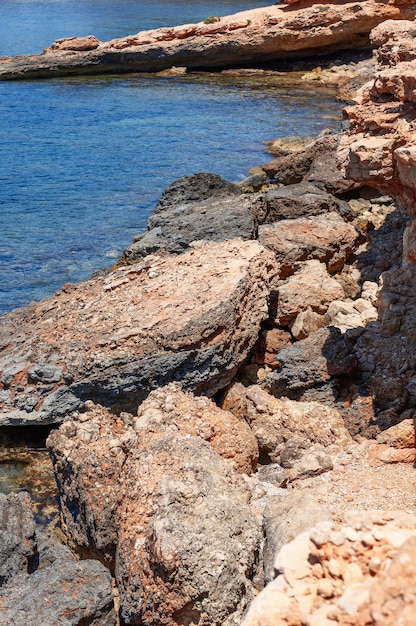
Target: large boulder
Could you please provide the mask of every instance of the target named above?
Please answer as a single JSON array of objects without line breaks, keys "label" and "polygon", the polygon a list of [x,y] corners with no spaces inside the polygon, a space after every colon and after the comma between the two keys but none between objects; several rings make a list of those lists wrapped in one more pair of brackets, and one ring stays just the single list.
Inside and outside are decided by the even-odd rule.
[{"label": "large boulder", "polygon": [[339,271],[358,245],[359,241],[359,234],[353,226],[347,223],[336,213],[331,212],[321,215],[281,221],[271,224],[265,224],[259,227],[259,240],[261,244],[273,251],[281,267],[281,277],[287,276],[297,270],[297,262],[314,259],[324,262],[331,273]]},{"label": "large boulder", "polygon": [[150,254],[164,255],[169,254],[180,254],[188,250],[193,241],[201,240],[218,242],[239,237],[245,240],[255,239],[257,222],[256,218],[257,206],[262,207],[262,198],[251,195],[224,197],[219,199],[215,198],[193,204],[186,204],[167,208],[153,214],[148,221],[148,231],[136,237],[133,243],[124,251],[118,264],[130,264]]},{"label": "large boulder", "polygon": [[347,333],[343,334],[336,327],[321,328],[307,337],[280,351],[276,357],[281,367],[267,375],[261,386],[277,397],[286,396],[292,399],[310,399],[318,396],[314,393],[307,393],[321,390],[327,399],[335,399],[332,383],[337,377],[353,374],[357,364],[357,358],[354,352],[355,336]]},{"label": "large boulder", "polygon": [[78,561],[68,548],[51,540],[36,536],[35,525],[30,498],[25,491],[8,495],[0,494],[0,622],[17,626],[26,626],[29,614],[32,623],[54,626],[115,626],[117,621],[113,597],[110,572],[96,560]]},{"label": "large boulder", "polygon": [[225,180],[215,174],[200,172],[175,181],[164,190],[148,222],[148,231],[134,238],[133,243],[124,252],[118,264],[130,264],[149,254],[179,254],[187,250],[191,242],[199,240],[222,241],[239,237],[246,240],[255,238],[257,225],[256,214],[261,212],[263,202],[261,196],[253,195],[242,195],[242,188]]},{"label": "large boulder", "polygon": [[319,261],[313,260],[304,262],[296,272],[281,283],[277,289],[277,299],[276,320],[278,324],[284,326],[294,320],[301,311],[306,311],[309,307],[314,313],[322,314],[326,312],[332,301],[343,299],[345,294],[341,285],[332,277],[328,273],[325,265]]},{"label": "large boulder", "polygon": [[302,438],[302,450],[306,450],[316,443],[328,446],[335,444],[342,447],[351,443],[351,437],[346,429],[341,415],[337,409],[315,402],[299,402],[284,398],[277,399],[256,384],[245,388],[241,383],[234,383],[227,391],[222,404],[224,410],[232,412],[237,418],[246,420],[257,439],[261,453],[273,462],[281,463],[294,439]]},{"label": "large boulder", "polygon": [[31,574],[17,576],[0,589],[0,614],[2,623],[16,626],[26,626],[30,615],[30,622],[53,626],[114,626],[118,623],[114,605],[110,572],[97,560],[77,561],[69,550],[62,546],[58,550],[48,549],[43,563],[43,553],[40,554],[41,566]]},{"label": "large boulder", "polygon": [[317,626],[359,624],[376,626],[413,625],[416,606],[414,588],[416,581],[416,518],[401,511],[371,511],[347,511],[341,517],[341,522],[321,521],[315,527],[298,535],[293,541],[283,546],[277,556],[274,565],[279,575],[255,598],[241,626],[297,626],[302,623]]},{"label": "large boulder", "polygon": [[208,442],[219,455],[229,461],[236,472],[250,474],[256,468],[258,456],[258,448],[256,439],[246,421],[235,416],[231,413],[220,409],[212,400],[205,397],[196,397],[191,393],[183,393],[179,383],[171,383],[165,387],[152,391],[148,398],[140,405],[134,424],[135,429],[144,436],[149,432],[164,430],[168,432],[174,431],[197,436]]},{"label": "large boulder", "polygon": [[181,381],[186,389],[210,395],[227,385],[257,339],[261,323],[268,315],[269,282],[276,274],[276,264],[272,256],[257,243],[234,240],[218,244],[201,244],[182,255],[172,258],[148,257],[141,263],[78,285],[67,285],[52,297],[6,315],[0,321],[0,424],[43,423],[59,422],[73,410],[81,407],[83,400],[89,399],[124,410],[134,410],[152,389],[175,380]]},{"label": "large boulder", "polygon": [[[260,522],[252,513],[248,504],[250,494],[243,479],[233,471],[231,463],[221,458],[211,445],[191,433],[177,423],[164,417],[160,407],[152,407],[151,400],[135,421],[131,415],[113,416],[105,409],[88,404],[87,414],[76,414],[50,435],[47,443],[51,449],[60,492],[63,523],[70,544],[83,555],[98,555],[114,572],[120,595],[121,613],[124,623],[175,626],[189,623],[237,625],[254,592],[253,580],[258,572],[258,558],[261,539]],[[199,427],[196,417],[195,428]]]},{"label": "large boulder", "polygon": [[287,186],[269,190],[264,194],[267,212],[264,223],[271,223],[282,220],[293,219],[317,215],[330,212],[337,212],[342,215],[350,213],[349,207],[344,202],[338,201],[335,197],[311,183],[301,182],[294,184],[288,184]]}]

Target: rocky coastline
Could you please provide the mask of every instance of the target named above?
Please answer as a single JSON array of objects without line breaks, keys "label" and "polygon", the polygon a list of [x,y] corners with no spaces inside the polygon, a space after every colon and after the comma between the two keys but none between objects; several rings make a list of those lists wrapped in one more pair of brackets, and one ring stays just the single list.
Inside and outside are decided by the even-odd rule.
[{"label": "rocky coastline", "polygon": [[374,0],[346,2],[342,0],[318,3],[308,0],[300,2],[290,2],[242,12],[231,16],[208,16],[204,22],[173,27],[144,31],[134,35],[102,43],[93,35],[58,40],[39,54],[16,57],[0,57],[0,80],[29,79],[76,75],[89,75],[134,72],[157,72],[177,68],[198,69],[274,65],[286,59],[302,58],[342,50],[358,50],[370,47],[369,34],[374,27],[388,19],[414,19],[416,15],[414,3],[407,0],[391,0],[385,3]]},{"label": "rocky coastline", "polygon": [[[35,528],[30,498],[23,492],[0,497],[0,623],[26,625],[28,611],[43,625],[145,626],[388,626],[413,624],[416,604],[414,471],[416,390],[414,274],[415,270],[414,177],[416,21],[386,20],[371,30],[370,40],[376,51],[364,85],[351,82],[342,87],[352,101],[345,109],[346,129],[312,138],[280,140],[269,145],[274,158],[237,185],[205,172],[174,181],[163,193],[143,234],[137,236],[114,267],[79,285],[68,284],[51,297],[5,315],[0,321],[0,427],[51,426],[47,441],[59,494],[62,544]],[[383,3],[381,12],[398,6]]]}]

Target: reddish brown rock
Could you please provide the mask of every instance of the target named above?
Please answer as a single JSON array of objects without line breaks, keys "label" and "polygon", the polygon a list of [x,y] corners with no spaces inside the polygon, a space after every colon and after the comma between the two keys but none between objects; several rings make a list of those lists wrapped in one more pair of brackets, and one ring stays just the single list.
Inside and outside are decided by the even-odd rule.
[{"label": "reddish brown rock", "polygon": [[283,329],[273,328],[273,329],[262,331],[261,335],[259,340],[253,349],[252,362],[261,365],[267,365],[273,369],[279,366],[276,356],[279,351],[285,347],[291,344],[291,336],[289,332]]},{"label": "reddish brown rock", "polygon": [[294,320],[300,311],[304,311],[309,308],[316,313],[322,314],[326,312],[331,302],[336,300],[343,299],[344,292],[340,284],[333,278],[328,273],[324,264],[318,261],[310,260],[301,265],[299,270],[280,284],[277,290],[278,295],[276,320],[279,325],[285,325]]},{"label": "reddish brown rock", "polygon": [[137,417],[134,421],[134,429],[146,436],[147,432],[173,431],[197,436],[208,442],[219,455],[229,461],[236,472],[249,474],[256,468],[258,455],[257,441],[248,425],[244,420],[236,418],[232,413],[222,410],[210,399],[203,397],[196,397],[189,393],[184,393],[178,383],[172,383],[167,386],[153,391],[139,408]]},{"label": "reddish brown rock", "polygon": [[152,389],[174,380],[181,380],[186,389],[210,395],[227,385],[257,339],[261,323],[268,315],[269,280],[276,274],[274,259],[258,243],[235,240],[217,244],[202,244],[177,258],[147,257],[143,262],[80,285],[67,285],[53,297],[3,316],[0,330],[0,394],[1,424],[52,422],[61,421],[70,411],[80,407],[83,400],[90,399],[125,410],[134,410]]},{"label": "reddish brown rock", "polygon": [[[142,624],[172,626],[194,623],[231,626],[238,623],[254,592],[253,580],[258,570],[258,554],[261,538],[260,523],[251,512],[248,503],[250,494],[243,479],[233,472],[231,463],[221,458],[207,442],[191,434],[187,415],[169,421],[168,394],[164,398],[164,412],[152,407],[151,398],[133,428],[133,416],[124,414],[118,419],[101,407],[88,403],[86,414],[76,414],[50,435],[48,443],[51,450],[60,493],[63,526],[71,546],[84,556],[96,555],[114,571],[120,595],[121,616],[125,624]],[[175,407],[184,406],[189,411],[189,397],[181,397]],[[195,429],[207,430],[207,424],[196,420]],[[157,392],[155,397],[160,407],[161,392]],[[219,435],[215,443],[224,449]],[[149,431],[143,424],[148,419]]]},{"label": "reddish brown rock", "polygon": [[281,462],[281,455],[285,453],[286,446],[293,437],[302,437],[305,442],[303,451],[316,442],[328,447],[332,444],[344,446],[351,442],[350,436],[344,425],[342,417],[336,409],[325,406],[316,402],[297,402],[284,398],[276,399],[260,387],[256,385],[245,388],[241,383],[235,383],[228,389],[222,404],[223,409],[230,411],[238,418],[246,420],[258,441],[260,451],[267,455],[272,462]]},{"label": "reddish brown rock", "polygon": [[380,433],[377,437],[377,442],[381,444],[385,444],[394,448],[404,449],[405,448],[411,448],[415,449],[416,445],[415,419],[406,419]]},{"label": "reddish brown rock", "polygon": [[85,37],[76,37],[60,39],[53,43],[49,49],[49,51],[83,51],[94,50],[100,45],[100,41],[96,37],[92,36]]},{"label": "reddish brown rock", "polygon": [[339,271],[357,246],[359,241],[359,234],[353,226],[347,223],[336,213],[331,212],[320,215],[290,220],[284,220],[271,224],[266,224],[259,227],[259,241],[267,248],[273,251],[281,267],[281,276],[284,277],[294,273],[299,261],[315,259],[326,264],[329,272]]},{"label": "reddish brown rock", "polygon": [[310,56],[312,50],[318,53],[335,50],[364,48],[369,46],[368,33],[378,24],[387,19],[413,19],[416,7],[404,0],[392,0],[388,3],[379,3],[374,0],[346,3],[340,0],[336,0],[330,4],[317,5],[306,1],[300,6],[276,5],[247,11],[224,17],[209,23],[204,22],[146,31],[100,44],[93,49],[81,50],[72,47],[84,45],[71,38],[69,44],[61,40],[45,50],[43,54],[20,57],[3,57],[0,61],[0,78],[4,80],[25,77],[43,77],[60,75],[139,71],[160,71],[174,66],[193,68],[234,66],[268,62],[289,57]]}]

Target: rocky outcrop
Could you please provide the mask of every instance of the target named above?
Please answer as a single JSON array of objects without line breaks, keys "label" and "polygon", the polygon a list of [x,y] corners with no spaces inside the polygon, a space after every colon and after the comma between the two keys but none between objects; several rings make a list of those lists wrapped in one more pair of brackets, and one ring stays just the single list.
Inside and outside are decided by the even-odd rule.
[{"label": "rocky outcrop", "polygon": [[282,4],[243,12],[231,16],[208,19],[200,23],[146,31],[120,39],[102,43],[92,36],[59,40],[46,49],[43,54],[20,57],[3,57],[0,61],[0,79],[8,79],[119,72],[153,72],[176,66],[184,66],[188,68],[209,68],[253,64],[261,64],[291,57],[310,56],[311,51],[317,53],[369,47],[368,34],[377,24],[387,19],[412,19],[416,14],[414,4],[403,0],[393,0],[388,3],[380,3],[373,0],[346,3],[340,0],[336,0],[330,4],[303,3],[300,7]]},{"label": "rocky outcrop", "polygon": [[[379,47],[375,54],[376,70],[374,78],[362,88],[356,98],[356,103],[344,111],[350,122],[350,130],[341,141],[338,153],[338,158],[346,176],[394,196],[413,218],[416,195],[414,176],[413,154],[415,139],[414,73],[416,66],[415,22],[406,21],[398,23],[390,20],[374,29],[371,36],[373,43]],[[381,289],[379,295],[379,322],[370,325],[358,341],[356,350],[362,382],[381,410],[393,409],[398,414],[415,406],[416,398],[414,391],[415,351],[415,317],[416,303],[414,293],[415,267],[414,242],[415,222],[411,219],[405,230],[402,243],[398,243],[395,261],[386,267],[380,278]]]},{"label": "rocky outcrop", "polygon": [[1,328],[0,376],[1,424],[60,422],[70,412],[82,406],[82,400],[91,399],[121,410],[134,410],[152,389],[174,380],[181,380],[186,389],[212,395],[229,382],[257,339],[261,323],[268,315],[269,282],[277,272],[273,257],[256,242],[234,240],[219,244],[200,244],[184,254],[173,258],[148,257],[142,263],[118,270],[107,276],[76,285],[66,285],[54,296],[3,317]]},{"label": "rocky outcrop", "polygon": [[257,227],[257,216],[265,212],[263,198],[255,194],[242,194],[241,188],[224,180],[217,175],[202,172],[175,181],[164,191],[148,221],[148,231],[134,239],[133,243],[124,252],[118,264],[130,264],[150,254],[180,254],[187,250],[192,242],[197,240],[214,241],[222,241],[239,237],[245,240],[256,239]]},{"label": "rocky outcrop", "polygon": [[[87,414],[75,414],[48,438],[60,490],[63,524],[70,542],[81,555],[96,555],[114,571],[120,595],[121,614],[125,624],[151,624],[176,625],[193,622],[203,625],[237,625],[254,592],[254,579],[257,574],[260,543],[260,522],[248,507],[249,491],[243,479],[232,470],[232,464],[218,455],[214,446],[226,457],[238,458],[236,451],[242,440],[243,427],[239,434],[234,427],[227,430],[227,422],[232,423],[233,417],[223,413],[224,423],[220,424],[214,408],[207,402],[179,393],[177,398],[172,398],[173,387],[154,393],[142,407],[136,420],[125,414],[117,419],[103,408],[89,403]],[[191,423],[189,412],[195,409],[196,419]],[[212,446],[198,436],[194,432],[212,441]]]}]

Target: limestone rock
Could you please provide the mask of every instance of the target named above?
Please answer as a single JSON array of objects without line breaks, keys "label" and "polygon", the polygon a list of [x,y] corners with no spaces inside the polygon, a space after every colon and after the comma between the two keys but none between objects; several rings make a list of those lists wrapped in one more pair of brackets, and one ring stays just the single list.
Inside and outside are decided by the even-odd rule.
[{"label": "limestone rock", "polygon": [[413,516],[400,512],[378,511],[346,511],[340,525],[330,521],[320,522],[308,532],[302,532],[290,543],[283,546],[276,558],[275,567],[280,574],[255,598],[241,626],[297,626],[303,622],[314,626],[331,626],[334,622],[342,626],[357,624],[380,626],[390,626],[400,623],[410,626],[414,621],[415,599],[414,589],[416,576],[414,564],[416,545],[416,521]]},{"label": "limestone rock", "polygon": [[269,280],[276,274],[275,261],[258,243],[235,240],[219,244],[201,244],[183,255],[171,258],[147,257],[142,263],[118,270],[105,277],[76,285],[67,285],[50,298],[3,316],[0,327],[0,424],[51,423],[60,421],[73,410],[79,409],[83,400],[89,399],[124,410],[134,411],[151,390],[173,380],[180,380],[186,390],[212,395],[230,381],[237,367],[244,361],[257,338],[261,323],[268,315]]},{"label": "limestone rock", "polygon": [[248,424],[244,420],[236,418],[232,413],[221,410],[213,401],[205,397],[196,397],[189,393],[184,393],[177,382],[153,391],[138,409],[138,417],[134,421],[135,430],[145,435],[149,432],[159,431],[174,432],[195,435],[208,442],[220,456],[230,461],[233,468],[237,472],[249,474],[254,470],[257,464],[258,452],[257,442]]},{"label": "limestone rock", "polygon": [[310,529],[319,522],[328,519],[328,514],[312,494],[301,490],[289,491],[285,497],[270,497],[264,513],[265,542],[264,553],[264,565],[266,582],[270,582],[276,575],[274,566],[276,557],[282,546],[295,539],[297,535]]},{"label": "limestone rock", "polygon": [[316,216],[286,220],[260,226],[258,238],[261,244],[273,251],[281,267],[281,276],[284,277],[294,273],[299,261],[315,259],[326,264],[329,272],[339,271],[358,245],[360,235],[352,225],[347,223],[336,213],[331,212]]},{"label": "limestone rock", "polygon": [[278,324],[283,326],[294,320],[300,311],[304,311],[309,308],[316,313],[321,314],[326,312],[331,302],[344,298],[344,293],[342,287],[336,280],[329,275],[324,264],[318,261],[310,260],[303,263],[298,271],[281,283],[277,289],[277,303],[276,320]]},{"label": "limestone rock", "polygon": [[0,493],[0,587],[16,574],[31,571],[36,567],[37,549],[34,520],[31,508],[30,498],[26,492],[20,492],[15,494],[5,495]]},{"label": "limestone rock", "polygon": [[[206,624],[231,626],[239,622],[247,604],[254,595],[253,580],[258,568],[258,554],[261,536],[260,523],[253,515],[248,504],[250,494],[243,479],[233,472],[231,464],[220,457],[208,443],[188,432],[184,434],[162,419],[158,429],[158,409],[152,408],[150,399],[142,414],[136,432],[133,417],[126,414],[117,419],[104,409],[88,404],[88,413],[75,415],[49,436],[48,444],[52,452],[60,493],[64,527],[71,545],[83,555],[99,555],[114,572],[120,595],[121,616],[126,624],[153,624],[178,625],[191,620]],[[150,431],[144,430],[143,419],[149,419]]]},{"label": "limestone rock", "polygon": [[295,436],[301,436],[304,442],[303,452],[315,443],[319,443],[325,446],[333,444],[344,446],[351,442],[350,436],[344,425],[342,417],[337,410],[315,402],[298,402],[283,398],[276,399],[256,384],[246,388],[240,383],[235,383],[228,389],[222,404],[223,409],[230,411],[237,417],[247,421],[258,441],[260,451],[268,456],[272,462],[281,462],[283,454],[289,441]]},{"label": "limestone rock", "polygon": [[379,23],[390,18],[397,19],[413,19],[415,12],[414,3],[398,0],[381,4],[373,0],[345,2],[337,1],[319,6],[309,2],[299,5],[275,5],[251,10],[220,18],[210,23],[203,22],[150,30],[96,45],[96,39],[91,43],[91,37],[78,39],[60,40],[44,50],[43,54],[14,57],[3,57],[0,62],[0,77],[4,80],[20,78],[43,77],[76,74],[96,74],[113,72],[156,72],[176,66],[189,68],[243,66],[256,63],[260,58],[263,63],[288,58],[310,56],[312,50],[319,54],[325,51],[365,48],[369,46],[369,32]]},{"label": "limestone rock", "polygon": [[385,444],[395,448],[415,448],[415,423],[414,419],[406,419],[380,433],[377,437],[377,442],[381,444]]}]

